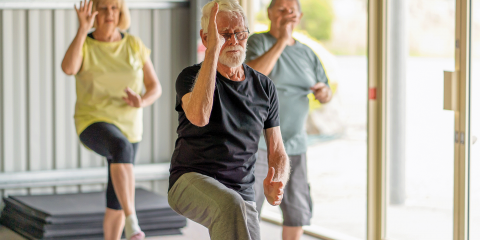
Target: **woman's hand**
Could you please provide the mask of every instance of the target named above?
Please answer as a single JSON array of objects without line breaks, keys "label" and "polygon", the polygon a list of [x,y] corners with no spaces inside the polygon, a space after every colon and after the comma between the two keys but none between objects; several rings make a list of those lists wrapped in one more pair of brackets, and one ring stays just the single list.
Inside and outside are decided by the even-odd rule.
[{"label": "woman's hand", "polygon": [[143,107],[143,101],[141,96],[136,93],[131,89],[127,87],[124,91],[127,93],[127,97],[123,97],[123,100],[129,105],[133,107],[139,108]]},{"label": "woman's hand", "polygon": [[95,18],[98,13],[98,10],[91,14],[93,2],[90,0],[87,4],[87,0],[84,0],[84,2],[80,1],[80,6],[78,10],[75,4],[75,10],[77,13],[78,18],[79,22],[79,29],[81,29],[85,31],[87,31],[93,27]]}]

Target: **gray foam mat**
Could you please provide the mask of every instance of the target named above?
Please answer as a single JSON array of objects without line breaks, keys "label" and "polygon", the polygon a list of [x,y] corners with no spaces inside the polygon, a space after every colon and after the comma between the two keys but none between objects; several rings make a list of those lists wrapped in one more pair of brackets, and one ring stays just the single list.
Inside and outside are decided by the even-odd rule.
[{"label": "gray foam mat", "polygon": [[[97,228],[101,227],[103,223],[103,219],[96,221],[75,223],[59,224],[46,224],[42,222],[35,219],[29,217],[13,209],[5,208],[2,214],[1,218],[7,220],[13,220],[19,222],[23,222],[35,228],[44,232],[59,231],[66,229],[74,230],[75,229],[86,229]],[[186,223],[186,219],[182,216],[178,215],[166,216],[158,215],[158,216],[146,218],[139,217],[139,225],[147,225],[158,224],[159,229],[171,228],[173,222],[177,223],[184,222]],[[185,227],[180,225],[179,225],[175,227]]]},{"label": "gray foam mat", "polygon": [[[34,218],[47,223],[53,223],[57,224],[79,222],[88,222],[102,220],[105,209],[105,192],[95,192],[93,193],[83,193],[71,194],[49,195],[13,196],[4,199],[5,205]],[[135,204],[138,217],[151,217],[161,215],[178,215],[169,207],[167,198],[148,191],[144,189],[138,188],[136,192]]]},{"label": "gray foam mat", "polygon": [[[103,213],[105,209],[105,192],[92,192],[90,193],[60,194],[58,195],[40,195],[18,196],[12,196],[8,197],[18,202],[48,216],[59,216],[86,215],[99,213]],[[156,210],[169,209],[168,201],[166,197],[158,195],[154,193],[138,187],[135,194],[135,207],[138,212]]]},{"label": "gray foam mat", "polygon": [[[30,240],[103,240],[103,233],[101,234],[93,234],[77,236],[73,236],[51,237],[36,237],[29,233],[18,227],[12,226],[13,227],[6,226],[8,227],[15,232]],[[147,237],[158,236],[174,235],[178,235],[182,234],[180,230],[181,229],[164,229],[160,230],[144,230],[145,233]]]},{"label": "gray foam mat", "polygon": [[[23,234],[24,233],[36,238],[52,238],[69,237],[80,236],[95,235],[99,235],[103,234],[102,224],[93,227],[80,229],[64,229],[47,231],[43,231],[36,228],[30,225],[26,222],[14,219],[1,217],[0,222],[1,224],[17,232],[21,230]],[[140,224],[141,229],[144,231],[153,231],[167,229],[180,229],[186,225],[186,220],[181,220],[179,221],[171,221],[167,223],[158,223]]]},{"label": "gray foam mat", "polygon": [[[103,221],[104,213],[94,214],[82,216],[55,216],[39,215],[35,210],[23,205],[12,199],[7,198],[3,200],[5,204],[5,209],[13,209],[31,218],[43,223],[54,224],[80,223],[83,223],[95,221]],[[141,212],[137,212],[137,218],[152,218],[158,216],[178,216],[178,214],[171,209],[161,209],[163,210],[145,211]]]},{"label": "gray foam mat", "polygon": [[[0,221],[5,226],[30,239],[63,239],[67,240],[74,239],[102,239],[103,235],[103,217],[105,209],[105,192],[94,192],[92,193],[62,194],[54,195],[11,196],[4,199],[5,205]],[[176,234],[181,234],[179,229],[186,226],[186,218],[177,214],[169,207],[167,198],[140,188],[136,189],[136,208],[140,226],[147,235],[154,236]]]}]

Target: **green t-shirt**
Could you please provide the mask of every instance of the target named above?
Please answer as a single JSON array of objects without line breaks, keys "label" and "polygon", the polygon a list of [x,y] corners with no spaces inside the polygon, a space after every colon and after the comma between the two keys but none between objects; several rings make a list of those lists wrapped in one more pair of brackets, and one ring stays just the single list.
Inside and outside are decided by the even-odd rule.
[{"label": "green t-shirt", "polygon": [[[309,102],[307,95],[312,92],[309,88],[319,82],[328,84],[328,80],[323,67],[317,55],[307,46],[301,43],[296,40],[294,46],[286,46],[268,77],[273,81],[277,89],[279,102],[280,124],[282,136],[287,154],[292,155],[304,154],[307,150],[307,136],[305,128],[305,124],[309,109]],[[247,47],[246,62],[253,60],[264,54],[276,43],[277,39],[267,32],[267,33],[254,34],[248,38]],[[263,149],[267,149],[264,137],[260,138],[259,148]]]}]

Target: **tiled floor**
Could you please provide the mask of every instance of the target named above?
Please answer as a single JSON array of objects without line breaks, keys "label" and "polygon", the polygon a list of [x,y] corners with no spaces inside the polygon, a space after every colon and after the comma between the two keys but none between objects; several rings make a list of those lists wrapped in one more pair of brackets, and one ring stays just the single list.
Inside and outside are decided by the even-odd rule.
[{"label": "tiled floor", "polygon": [[[183,235],[175,236],[152,237],[146,238],[149,240],[210,240],[208,232],[206,228],[192,221],[188,221],[187,227],[183,229]],[[276,225],[265,222],[261,222],[261,234],[262,240],[281,240],[281,227]],[[12,231],[0,225],[0,239],[3,240],[26,240],[26,239]],[[317,240],[319,239],[304,235],[301,240]]]}]

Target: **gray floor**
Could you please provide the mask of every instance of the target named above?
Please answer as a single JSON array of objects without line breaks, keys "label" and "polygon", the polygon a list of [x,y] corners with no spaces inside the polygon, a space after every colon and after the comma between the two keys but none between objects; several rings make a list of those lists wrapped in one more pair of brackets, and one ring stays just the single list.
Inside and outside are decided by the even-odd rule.
[{"label": "gray floor", "polygon": [[[192,221],[188,221],[187,227],[183,229],[183,235],[175,236],[153,237],[146,238],[149,240],[210,240],[208,232],[206,228]],[[261,234],[262,240],[281,240],[281,227],[276,225],[264,222],[261,222]],[[0,239],[17,240],[26,240],[26,239],[12,231],[0,225]],[[317,240],[319,239],[304,235],[301,240]]]}]

